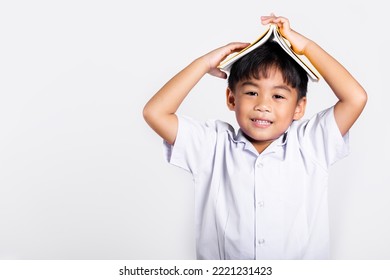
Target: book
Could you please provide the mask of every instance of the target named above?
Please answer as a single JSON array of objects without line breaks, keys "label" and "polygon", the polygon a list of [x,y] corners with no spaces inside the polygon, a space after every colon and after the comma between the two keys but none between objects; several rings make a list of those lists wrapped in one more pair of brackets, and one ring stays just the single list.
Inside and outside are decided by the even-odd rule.
[{"label": "book", "polygon": [[229,56],[223,61],[219,64],[218,68],[228,74],[230,73],[230,70],[234,62],[265,43],[270,40],[273,40],[277,42],[287,54],[288,54],[306,71],[309,77],[313,81],[318,81],[320,77],[319,73],[316,70],[305,57],[296,53],[292,50],[291,45],[281,34],[277,25],[271,24],[267,30],[256,40],[247,47],[240,51]]}]

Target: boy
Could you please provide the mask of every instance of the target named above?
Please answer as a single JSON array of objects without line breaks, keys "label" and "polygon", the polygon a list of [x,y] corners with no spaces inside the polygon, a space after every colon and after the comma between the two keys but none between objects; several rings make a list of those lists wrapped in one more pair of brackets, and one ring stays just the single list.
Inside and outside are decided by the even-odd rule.
[{"label": "boy", "polygon": [[263,24],[277,24],[283,36],[289,40],[295,52],[306,56],[328,84],[338,99],[335,105],[319,113],[309,120],[300,120],[304,115],[306,103],[307,75],[300,67],[272,43],[263,46],[235,62],[230,73],[226,93],[228,109],[234,111],[240,128],[237,134],[229,124],[221,121],[210,121],[203,123],[174,114],[179,106],[190,91],[206,73],[222,78],[227,76],[216,67],[230,54],[240,50],[249,45],[244,43],[232,43],[211,52],[195,60],[163,86],[144,107],[144,119],[165,141],[168,161],[191,172],[195,180],[197,259],[329,259],[329,245],[327,195],[328,167],[348,154],[348,132],[363,110],[367,99],[366,92],[344,67],[312,41],[290,28],[289,20],[272,14],[261,18]]}]

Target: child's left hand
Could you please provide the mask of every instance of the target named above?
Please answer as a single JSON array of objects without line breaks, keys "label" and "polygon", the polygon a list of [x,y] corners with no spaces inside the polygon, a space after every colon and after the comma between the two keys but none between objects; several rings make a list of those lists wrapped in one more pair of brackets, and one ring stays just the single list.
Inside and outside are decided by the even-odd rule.
[{"label": "child's left hand", "polygon": [[292,48],[296,53],[300,54],[304,54],[304,53],[306,46],[310,41],[310,40],[292,29],[291,29],[289,20],[285,17],[277,16],[272,13],[270,16],[261,16],[261,21],[263,25],[272,24],[276,24],[278,27],[281,33],[291,44]]}]

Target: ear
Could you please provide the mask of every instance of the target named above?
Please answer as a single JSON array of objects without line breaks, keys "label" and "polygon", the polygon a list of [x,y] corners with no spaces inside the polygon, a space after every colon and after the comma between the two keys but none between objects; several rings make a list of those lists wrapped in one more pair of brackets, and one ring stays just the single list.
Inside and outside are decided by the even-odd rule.
[{"label": "ear", "polygon": [[302,118],[304,115],[306,107],[307,100],[306,97],[302,97],[298,102],[295,109],[294,116],[293,120],[298,120]]},{"label": "ear", "polygon": [[227,106],[229,109],[229,110],[233,111],[235,107],[235,97],[234,93],[229,89],[231,88],[227,88],[226,91],[226,98]]}]

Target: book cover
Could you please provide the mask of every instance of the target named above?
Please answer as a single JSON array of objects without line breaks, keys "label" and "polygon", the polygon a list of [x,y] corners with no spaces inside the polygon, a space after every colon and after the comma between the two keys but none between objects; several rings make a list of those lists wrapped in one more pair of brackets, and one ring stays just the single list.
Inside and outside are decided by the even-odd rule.
[{"label": "book cover", "polygon": [[279,43],[283,50],[288,54],[305,70],[312,81],[318,81],[320,76],[315,69],[305,57],[297,54],[291,49],[290,44],[285,38],[281,35],[277,26],[272,23],[267,31],[266,31],[259,37],[247,47],[237,53],[233,54],[220,63],[221,64],[217,67],[226,73],[229,74],[232,66],[236,61],[247,54],[260,46],[269,40],[273,40]]}]

